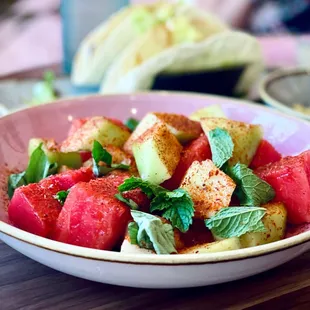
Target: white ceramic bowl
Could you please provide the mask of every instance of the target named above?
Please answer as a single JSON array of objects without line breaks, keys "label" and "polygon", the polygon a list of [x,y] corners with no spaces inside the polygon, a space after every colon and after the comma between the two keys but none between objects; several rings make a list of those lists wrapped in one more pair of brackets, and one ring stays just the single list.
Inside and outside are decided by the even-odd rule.
[{"label": "white ceramic bowl", "polygon": [[[285,68],[283,69],[278,69],[267,75],[261,82],[259,88],[260,97],[265,103],[273,107],[290,115],[303,118],[310,121],[310,69],[296,68]],[[301,111],[304,107],[308,109],[308,113]],[[297,104],[301,109],[294,107]]]},{"label": "white ceramic bowl", "polygon": [[[55,269],[79,277],[99,282],[136,287],[153,288],[175,288],[201,286],[226,282],[250,276],[278,266],[292,259],[310,249],[310,232],[305,232],[291,238],[261,246],[227,252],[196,255],[142,255],[128,254],[84,248],[57,242],[30,234],[12,226],[7,222],[6,203],[3,198],[0,202],[0,238],[11,247],[31,258]],[[72,117],[99,115],[118,118],[123,120],[130,116],[141,118],[147,111],[162,111],[188,114],[201,107],[216,103],[221,105],[228,116],[232,119],[262,124],[265,130],[265,136],[284,155],[295,154],[310,148],[308,136],[310,124],[264,107],[241,101],[212,96],[205,96],[176,93],[144,93],[146,94],[85,97],[60,101],[55,103],[17,112],[0,119],[0,165],[6,163],[9,168],[25,166],[27,160],[25,152],[29,138],[34,136],[53,137],[59,140],[64,139]],[[6,190],[0,187],[2,193]]]}]

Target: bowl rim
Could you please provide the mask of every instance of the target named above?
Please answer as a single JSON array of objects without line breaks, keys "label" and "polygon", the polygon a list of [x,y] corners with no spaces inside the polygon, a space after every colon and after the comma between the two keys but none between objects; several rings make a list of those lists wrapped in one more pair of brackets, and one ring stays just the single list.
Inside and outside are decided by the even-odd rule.
[{"label": "bowl rim", "polygon": [[[102,250],[94,249],[67,244],[42,237],[29,233],[0,220],[0,233],[12,238],[39,248],[59,253],[64,255],[68,255],[85,259],[117,263],[147,265],[188,265],[221,263],[233,261],[238,261],[267,255],[305,244],[310,241],[310,231],[303,232],[295,236],[271,243],[254,247],[223,252],[199,254],[160,255],[148,254],[131,254]],[[258,105],[249,101],[214,95],[207,95],[185,92],[152,91],[154,92],[142,92],[126,94],[113,94],[105,95],[97,94],[59,99],[54,102],[43,105],[27,108],[5,116],[0,119],[0,120],[10,118],[11,115],[17,113],[23,113],[27,110],[32,109],[44,109],[45,106],[59,106],[67,101],[71,102],[73,99],[77,101],[92,97],[102,97],[106,98],[113,97],[136,97],[153,96],[157,97],[166,96],[173,97],[186,96],[192,98],[207,98],[221,101],[223,102],[228,101],[241,106],[245,104],[257,109],[263,110],[300,123],[305,123],[310,129],[310,124],[303,120],[263,106]]]},{"label": "bowl rim", "polygon": [[302,118],[306,120],[310,120],[310,115],[305,114],[297,111],[287,106],[283,103],[272,96],[268,91],[273,82],[280,80],[289,76],[306,75],[310,76],[310,68],[298,67],[289,67],[287,68],[280,68],[275,70],[263,77],[259,83],[258,87],[258,91],[261,98],[265,103],[270,105],[275,108],[286,113],[289,113],[299,118]]}]

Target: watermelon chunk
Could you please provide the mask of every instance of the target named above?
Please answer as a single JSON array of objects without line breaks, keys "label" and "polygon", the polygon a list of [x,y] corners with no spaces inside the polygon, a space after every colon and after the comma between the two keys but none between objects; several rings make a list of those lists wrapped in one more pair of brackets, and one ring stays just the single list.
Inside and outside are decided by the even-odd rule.
[{"label": "watermelon chunk", "polygon": [[87,167],[84,168],[81,168],[77,170],[68,170],[64,172],[54,175],[51,176],[41,181],[40,182],[41,187],[45,188],[49,188],[49,187],[57,184],[60,188],[60,190],[67,190],[69,189],[76,184],[80,182],[89,182],[92,178],[93,180],[94,176],[91,168]]},{"label": "watermelon chunk", "polygon": [[92,153],[89,151],[81,151],[79,152],[83,163],[92,158]]},{"label": "watermelon chunk", "polygon": [[76,118],[78,119],[73,119],[71,123],[71,126],[69,130],[68,135],[69,136],[73,135],[73,134],[87,122],[88,118]]},{"label": "watermelon chunk", "polygon": [[274,201],[284,203],[288,212],[288,222],[294,224],[310,223],[310,150],[297,156],[291,156],[283,158],[278,162],[269,164],[265,166],[258,168],[255,172],[257,175],[271,185],[274,189],[276,193]]},{"label": "watermelon chunk", "polygon": [[44,237],[46,237],[53,229],[61,209],[61,205],[53,196],[61,189],[59,185],[55,184],[46,188],[41,187],[38,183],[20,187],[15,190],[14,195],[8,207],[8,213],[9,219],[13,225],[28,232]]},{"label": "watermelon chunk", "polygon": [[[118,186],[122,184],[125,180],[126,179],[131,177],[131,174],[127,172],[118,170],[115,170],[103,179],[107,181],[103,182],[103,180],[101,186],[104,187],[104,191],[109,193],[112,197],[113,196],[119,192],[118,190]],[[122,195],[125,199],[132,200],[139,206],[139,210],[145,212],[149,212],[150,202],[150,201],[146,195],[138,188],[136,189],[125,192],[122,193]]]},{"label": "watermelon chunk", "polygon": [[[110,250],[120,242],[124,236],[128,223],[131,219],[130,210],[125,204],[114,198],[114,194],[117,192],[116,181],[117,178],[110,178],[108,177],[90,181],[89,183],[79,183],[71,189],[57,221],[56,228],[52,238],[58,241],[85,247],[106,250]],[[117,179],[121,180],[121,177]]]},{"label": "watermelon chunk", "polygon": [[174,173],[171,178],[163,183],[162,186],[170,190],[173,190],[179,187],[188,169],[195,160],[201,162],[207,159],[211,159],[212,157],[210,146],[207,138],[204,134],[198,138],[194,140],[186,146],[184,148],[182,151],[180,160],[178,164]]},{"label": "watermelon chunk", "polygon": [[[139,207],[139,210],[143,212],[149,212],[150,205],[150,201],[146,195],[138,188],[136,189],[125,192],[122,193],[122,196],[126,199],[134,201]],[[126,179],[131,177],[131,174],[127,172],[121,171],[116,170],[106,177],[104,178],[106,179],[108,184],[112,184],[112,190],[110,187],[111,195],[114,195],[113,196],[118,193],[118,186],[122,184],[125,180]]]},{"label": "watermelon chunk", "polygon": [[285,237],[283,238],[287,238],[295,236],[307,231],[310,231],[310,224],[308,223],[304,224],[298,225],[288,225],[286,231]]},{"label": "watermelon chunk", "polygon": [[150,209],[150,201],[146,195],[139,189],[136,189],[132,190],[122,193],[122,196],[126,199],[134,201],[139,207],[139,211],[145,212],[149,213],[150,212],[149,207]]},{"label": "watermelon chunk", "polygon": [[214,238],[211,232],[205,225],[204,221],[199,219],[194,219],[192,224],[189,229],[186,233],[180,233],[180,239],[182,240],[184,247],[190,247],[195,246],[201,244],[209,243],[214,241]]},{"label": "watermelon chunk", "polygon": [[262,140],[258,148],[250,166],[251,169],[256,169],[262,166],[266,165],[270,163],[276,162],[280,160],[282,156],[281,155],[268,141],[264,140]]},{"label": "watermelon chunk", "polygon": [[88,182],[94,177],[91,168],[82,168],[78,170],[70,170],[44,179],[38,183],[26,185],[16,189],[13,196],[8,209],[9,218],[13,225],[26,231],[40,236],[47,237],[53,229],[57,220],[59,214],[61,210],[61,204],[53,197],[60,191],[67,190],[79,182]]}]

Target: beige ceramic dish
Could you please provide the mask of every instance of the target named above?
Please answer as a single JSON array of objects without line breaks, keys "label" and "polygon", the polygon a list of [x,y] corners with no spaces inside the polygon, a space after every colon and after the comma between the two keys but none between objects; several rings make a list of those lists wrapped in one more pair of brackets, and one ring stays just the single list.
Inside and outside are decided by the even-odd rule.
[{"label": "beige ceramic dish", "polygon": [[[90,249],[61,243],[33,235],[16,228],[7,223],[7,215],[5,209],[5,200],[0,200],[0,238],[12,248],[41,263],[63,272],[83,278],[104,283],[147,288],[172,288],[200,286],[226,282],[250,276],[271,269],[292,259],[310,249],[310,231],[296,236],[270,244],[251,248],[219,253],[195,255],[136,255]],[[131,115],[140,118],[148,111],[162,111],[188,114],[199,108],[216,103],[221,105],[228,116],[232,119],[262,124],[265,130],[265,136],[284,155],[295,154],[310,148],[310,144],[306,133],[310,131],[310,124],[269,109],[246,102],[213,96],[204,96],[179,93],[146,93],[131,95],[97,96],[73,98],[42,106],[17,112],[0,119],[0,164],[7,164],[9,168],[24,166],[27,160],[26,149],[29,138],[36,136],[54,137],[59,140],[64,138],[72,118],[96,115],[104,115],[124,120]]]}]

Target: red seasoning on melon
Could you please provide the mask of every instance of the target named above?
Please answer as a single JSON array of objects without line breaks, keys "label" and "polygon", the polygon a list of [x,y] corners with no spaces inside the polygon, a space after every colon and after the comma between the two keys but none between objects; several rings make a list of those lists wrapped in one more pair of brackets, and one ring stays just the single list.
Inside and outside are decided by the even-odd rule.
[{"label": "red seasoning on melon", "polygon": [[[261,245],[280,240],[286,237],[293,236],[309,229],[310,221],[310,150],[297,156],[284,157],[267,141],[263,139],[262,126],[211,116],[202,118],[200,124],[176,113],[148,113],[140,122],[135,120],[129,130],[120,120],[99,116],[73,120],[66,140],[62,142],[59,154],[50,154],[51,149],[42,147],[41,139],[31,139],[30,147],[35,143],[36,148],[31,154],[28,165],[24,172],[10,175],[8,181],[8,194],[11,199],[8,209],[9,219],[13,225],[33,234],[69,244],[101,250],[119,250],[125,253],[146,252],[160,254],[190,254],[219,252]],[[210,210],[210,206],[220,206]]]},{"label": "red seasoning on melon", "polygon": [[41,186],[44,187],[49,187],[51,183],[55,184],[59,184],[60,190],[67,190],[71,188],[71,187],[80,182],[88,182],[92,179],[94,178],[93,172],[91,168],[87,167],[83,168],[81,168],[77,170],[68,170],[59,174],[53,175],[47,178],[40,181]]},{"label": "red seasoning on melon", "polygon": [[8,213],[10,221],[17,227],[34,234],[45,237],[49,235],[51,231],[54,227],[59,214],[61,210],[61,205],[54,197],[58,192],[70,189],[71,187],[80,182],[88,182],[94,177],[91,168],[82,168],[78,170],[70,170],[44,179],[38,183],[31,184],[17,188],[15,191],[8,208]]},{"label": "red seasoning on melon", "polygon": [[301,224],[306,222],[310,222],[310,150],[297,156],[290,156],[283,158],[278,162],[269,164],[265,166],[258,168],[255,172],[257,175],[271,185],[275,191],[276,195],[274,201],[283,202],[287,208],[288,214],[288,221],[293,224]]},{"label": "red seasoning on melon", "polygon": [[71,123],[71,126],[68,133],[68,136],[71,136],[72,135],[79,129],[87,122],[88,118],[76,118],[78,119],[73,119]]},{"label": "red seasoning on melon", "polygon": [[57,185],[53,184],[47,188],[42,188],[39,183],[29,184],[29,185],[20,187],[15,190],[14,195],[9,205],[8,210],[9,219],[13,225],[28,232],[44,237],[48,236],[52,229],[53,229],[61,209],[61,205],[54,197],[61,188]]}]

